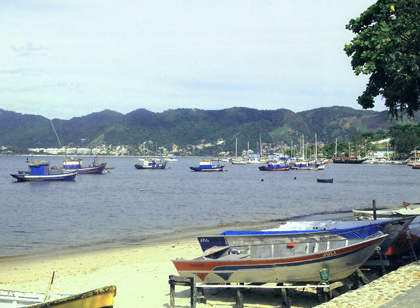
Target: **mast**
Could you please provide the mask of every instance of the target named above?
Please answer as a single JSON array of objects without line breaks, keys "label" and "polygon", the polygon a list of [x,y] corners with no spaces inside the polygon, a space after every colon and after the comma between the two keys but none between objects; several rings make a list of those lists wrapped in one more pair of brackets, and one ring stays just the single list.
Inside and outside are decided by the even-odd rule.
[{"label": "mast", "polygon": [[235,157],[237,160],[237,136],[236,138],[236,146],[235,150],[236,148],[235,153]]},{"label": "mast", "polygon": [[291,138],[291,152],[290,150],[291,155],[290,153],[290,158],[294,157],[293,156],[293,151],[292,153],[293,149],[293,141]]},{"label": "mast", "polygon": [[302,141],[302,159],[305,160],[305,151],[304,140],[304,136],[302,133],[301,143]]},{"label": "mast", "polygon": [[337,139],[336,137],[335,151],[335,157],[337,157]]},{"label": "mast", "polygon": [[[62,145],[59,138],[55,128],[53,124],[52,119],[50,119],[51,124],[53,128],[55,134],[59,143],[59,144],[62,149]],[[66,154],[66,149],[64,149],[64,160],[67,161]]]},{"label": "mast", "polygon": [[317,134],[315,134],[315,161],[317,161]]}]

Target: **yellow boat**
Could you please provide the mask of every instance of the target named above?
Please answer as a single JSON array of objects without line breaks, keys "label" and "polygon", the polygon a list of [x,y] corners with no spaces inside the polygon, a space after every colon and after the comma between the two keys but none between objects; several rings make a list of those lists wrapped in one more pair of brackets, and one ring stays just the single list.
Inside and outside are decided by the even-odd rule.
[{"label": "yellow boat", "polygon": [[116,286],[108,286],[106,287],[100,288],[87,292],[66,297],[59,299],[38,304],[30,306],[27,306],[27,308],[47,308],[51,307],[60,308],[112,308],[116,294]]}]

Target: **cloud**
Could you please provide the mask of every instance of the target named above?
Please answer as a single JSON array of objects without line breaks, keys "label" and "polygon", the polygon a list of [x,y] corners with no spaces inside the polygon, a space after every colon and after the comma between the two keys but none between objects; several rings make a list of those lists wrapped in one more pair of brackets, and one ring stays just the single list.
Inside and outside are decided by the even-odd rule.
[{"label": "cloud", "polygon": [[219,109],[240,106],[267,109],[285,108],[300,111],[330,104],[358,107],[356,100],[363,90],[366,80],[353,74],[350,63],[343,50],[345,44],[351,40],[353,34],[345,29],[345,24],[365,10],[374,0],[354,0],[350,2],[327,0],[304,0],[298,1],[286,0],[266,2],[252,1],[146,1],[124,0],[120,2],[106,1],[63,1],[59,2],[35,0],[31,1],[10,1],[0,4],[0,18],[4,27],[0,44],[0,102],[11,102],[12,111],[27,111],[29,102],[33,101],[38,112],[51,111],[53,117],[66,119],[108,109],[126,113],[142,107],[156,112],[179,108]]}]

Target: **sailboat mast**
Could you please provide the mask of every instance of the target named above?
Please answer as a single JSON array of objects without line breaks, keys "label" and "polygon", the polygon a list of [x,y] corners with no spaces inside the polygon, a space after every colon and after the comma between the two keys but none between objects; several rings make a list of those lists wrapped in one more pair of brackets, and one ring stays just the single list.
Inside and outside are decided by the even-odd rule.
[{"label": "sailboat mast", "polygon": [[337,139],[336,137],[335,151],[335,157],[337,157]]},{"label": "sailboat mast", "polygon": [[[50,119],[51,124],[53,128],[55,134],[58,140],[60,147],[61,149],[62,147],[62,145],[59,138],[55,128],[53,124],[52,119]],[[64,149],[64,156],[65,160],[67,160],[66,155],[66,149]]]},{"label": "sailboat mast", "polygon": [[302,142],[302,159],[305,160],[305,151],[304,140],[304,136],[302,133],[302,140],[301,138]]},{"label": "sailboat mast", "polygon": [[237,136],[236,138],[236,142],[235,155],[236,160],[237,158]]}]

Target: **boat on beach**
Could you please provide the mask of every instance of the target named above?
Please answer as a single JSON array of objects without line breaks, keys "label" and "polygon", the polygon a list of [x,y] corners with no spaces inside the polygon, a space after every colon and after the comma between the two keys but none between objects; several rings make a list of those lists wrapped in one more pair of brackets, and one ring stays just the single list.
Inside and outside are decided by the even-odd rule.
[{"label": "boat on beach", "polygon": [[0,308],[13,308],[28,307],[32,307],[37,304],[43,303],[45,302],[70,296],[72,295],[67,295],[55,293],[50,296],[44,293],[28,292],[19,291],[5,290],[0,289]]},{"label": "boat on beach", "polygon": [[215,164],[217,165],[212,164],[212,161],[208,160],[203,160],[199,162],[199,166],[197,167],[190,167],[191,170],[199,172],[205,172],[222,171],[225,165],[223,164]]},{"label": "boat on beach", "polygon": [[102,163],[97,163],[97,159],[95,158],[91,165],[83,166],[83,159],[75,159],[72,157],[69,159],[65,159],[63,162],[63,168],[68,171],[78,171],[79,174],[102,174],[102,173],[106,167],[107,163],[106,162]]},{"label": "boat on beach", "polygon": [[[404,201],[403,203],[403,207],[399,208],[382,209],[374,211],[379,219],[390,218],[398,218],[410,216],[414,216],[414,219],[384,252],[384,254],[390,257],[400,256],[400,255],[405,253],[412,249],[417,253],[420,254],[420,208],[418,203],[411,204]],[[373,210],[352,210],[354,216],[358,219],[370,219],[374,216]]]},{"label": "boat on beach", "polygon": [[304,242],[310,239],[317,241],[329,240],[343,238],[351,239],[356,238],[364,238],[380,232],[390,235],[382,242],[381,251],[384,252],[410,224],[415,219],[415,215],[406,217],[393,218],[374,220],[348,220],[290,221],[282,222],[278,227],[259,231],[235,230],[229,230],[224,232],[219,235],[209,236],[201,236],[197,237],[202,250],[205,251],[214,246],[229,246],[235,248],[245,245],[274,245],[287,239],[292,242]]},{"label": "boat on beach", "polygon": [[[388,217],[403,216],[420,215],[420,208],[419,203],[417,203],[411,204],[404,201],[403,203],[403,207],[393,208],[389,208],[379,209],[375,211],[377,217]],[[360,216],[373,217],[374,213],[373,209],[353,209],[352,211],[354,216]]]},{"label": "boat on beach", "polygon": [[386,238],[388,234],[377,234],[367,238],[348,239],[344,238],[334,240],[293,242],[286,239],[281,243],[274,244],[250,245],[245,244],[237,247],[225,246],[216,246],[206,250],[202,256],[191,260],[177,259],[172,261],[180,276],[189,277],[195,277],[198,281],[206,284],[235,283],[283,283],[306,282],[321,282],[320,271],[327,270],[329,275],[327,281],[335,281],[344,279],[353,273],[373,254],[375,250]]},{"label": "boat on beach", "polygon": [[91,291],[69,296],[54,300],[29,306],[26,307],[31,308],[49,308],[53,307],[60,308],[80,308],[84,307],[89,308],[112,308],[114,303],[114,298],[116,295],[116,286],[106,286],[106,287],[95,289]]},{"label": "boat on beach", "polygon": [[28,171],[18,171],[18,174],[11,174],[12,177],[16,178],[18,182],[35,181],[73,181],[78,173],[77,169],[76,171],[67,172],[63,169],[50,169],[50,162],[42,161],[38,162],[36,161],[28,165],[30,166]]},{"label": "boat on beach", "polygon": [[151,170],[158,169],[166,169],[167,161],[158,160],[153,158],[145,159],[147,158],[143,158],[139,159],[140,163],[139,164],[135,164],[135,168],[138,169],[153,169]]}]

